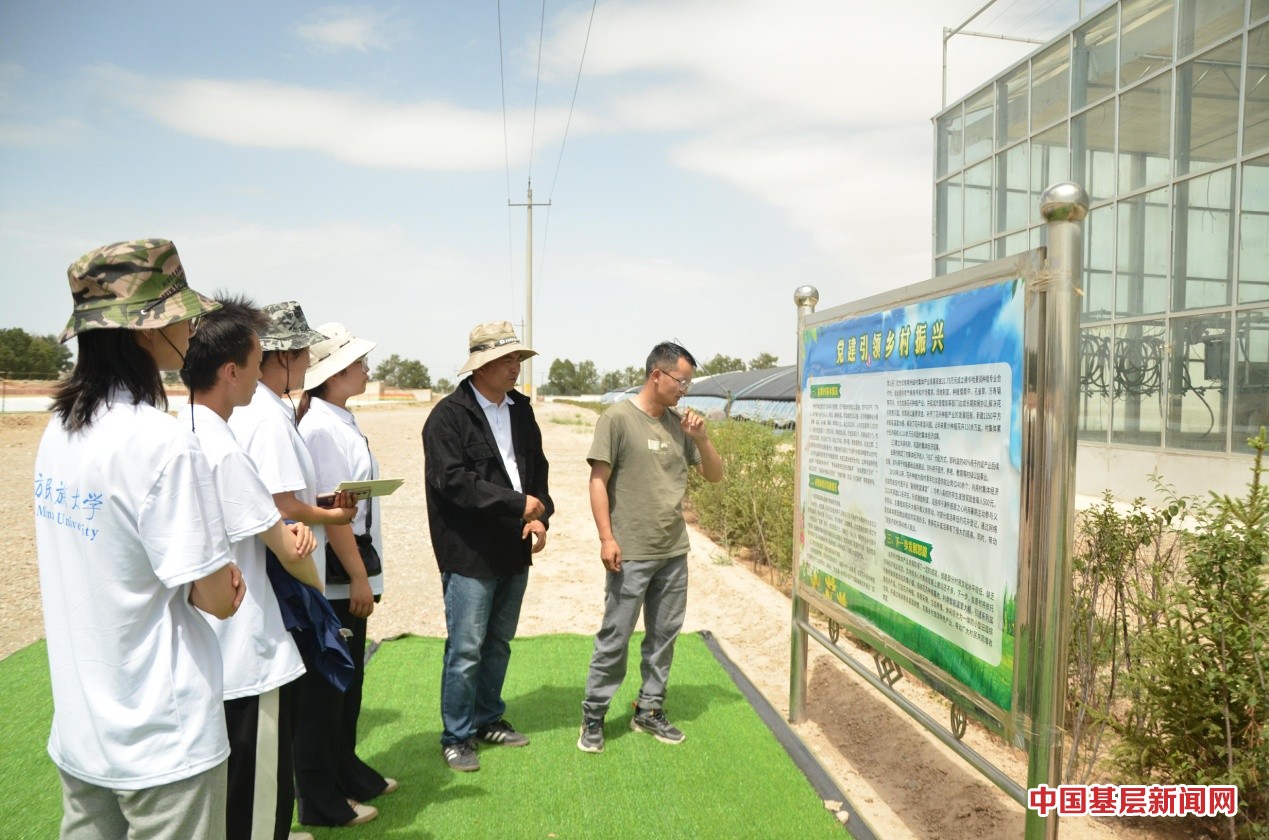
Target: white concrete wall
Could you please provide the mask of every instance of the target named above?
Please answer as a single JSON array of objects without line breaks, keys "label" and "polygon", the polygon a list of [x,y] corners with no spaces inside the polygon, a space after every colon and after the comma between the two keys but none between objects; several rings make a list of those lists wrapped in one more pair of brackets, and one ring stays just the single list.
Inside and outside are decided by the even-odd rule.
[{"label": "white concrete wall", "polygon": [[1130,448],[1080,443],[1077,448],[1076,477],[1076,492],[1082,495],[1100,497],[1108,488],[1118,500],[1127,502],[1139,496],[1151,501],[1159,500],[1149,475],[1157,472],[1166,484],[1173,486],[1178,493],[1207,499],[1209,490],[1233,496],[1244,495],[1251,478],[1252,457],[1248,455],[1205,454]]}]

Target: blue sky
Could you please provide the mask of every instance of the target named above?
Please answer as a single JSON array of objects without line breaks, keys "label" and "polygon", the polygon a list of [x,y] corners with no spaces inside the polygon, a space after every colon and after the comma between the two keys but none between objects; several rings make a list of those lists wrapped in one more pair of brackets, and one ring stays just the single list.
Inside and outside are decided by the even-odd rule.
[{"label": "blue sky", "polygon": [[[845,303],[929,276],[934,114],[940,109],[941,33],[981,6],[979,0],[917,0],[888,4],[822,0],[598,0],[588,41],[591,2],[501,2],[501,86],[498,4],[495,0],[326,6],[287,0],[160,3],[4,0],[0,16],[0,326],[56,334],[70,313],[65,268],[83,252],[106,242],[152,236],[175,240],[194,288],[248,293],[259,303],[299,299],[314,325],[335,320],[380,343],[371,361],[393,352],[423,361],[435,377],[452,376],[465,359],[467,332],[479,321],[524,319],[525,231],[525,186],[533,177],[535,209],[534,336],[539,384],[553,358],[592,359],[601,371],[639,364],[655,341],[677,337],[700,358],[770,352],[794,362],[794,287],[807,282],[820,288],[821,306]],[[950,96],[963,94],[1030,50],[1025,44],[963,39],[952,42]],[[570,122],[570,109],[584,42],[587,50]],[[991,31],[1019,31],[1006,14]]]}]

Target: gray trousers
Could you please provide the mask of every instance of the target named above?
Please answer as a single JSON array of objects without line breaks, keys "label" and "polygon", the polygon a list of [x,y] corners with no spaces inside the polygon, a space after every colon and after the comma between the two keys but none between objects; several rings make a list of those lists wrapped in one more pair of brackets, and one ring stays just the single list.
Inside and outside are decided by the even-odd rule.
[{"label": "gray trousers", "polygon": [[641,648],[641,669],[642,683],[637,703],[641,708],[660,709],[663,705],[676,640],[684,622],[688,584],[688,570],[686,554],[665,560],[625,561],[621,572],[607,574],[604,617],[595,641],[586,687],[583,715],[593,718],[603,718],[626,673],[629,643],[641,610],[644,616],[645,636]]},{"label": "gray trousers", "polygon": [[207,840],[223,840],[226,834],[226,793],[227,761],[192,777],[152,788],[137,790],[116,790],[98,786],[61,772],[64,814],[60,834],[62,840]]}]

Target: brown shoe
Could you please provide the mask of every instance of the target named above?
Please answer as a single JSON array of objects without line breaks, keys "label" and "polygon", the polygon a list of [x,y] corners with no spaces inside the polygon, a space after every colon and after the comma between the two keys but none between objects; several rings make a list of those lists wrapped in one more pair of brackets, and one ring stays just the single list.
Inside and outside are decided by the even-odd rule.
[{"label": "brown shoe", "polygon": [[356,816],[351,820],[344,825],[346,826],[355,826],[364,824],[374,820],[379,815],[379,811],[375,807],[349,800],[349,803],[355,812]]},{"label": "brown shoe", "polygon": [[397,791],[399,787],[399,783],[398,780],[391,778],[385,778],[386,785],[380,795],[385,795],[393,793]]}]

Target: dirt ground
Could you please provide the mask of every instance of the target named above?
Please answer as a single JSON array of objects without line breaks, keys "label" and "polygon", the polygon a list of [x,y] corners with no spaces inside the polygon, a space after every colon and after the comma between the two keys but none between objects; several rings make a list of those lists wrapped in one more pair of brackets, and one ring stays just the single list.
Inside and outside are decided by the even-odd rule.
[{"label": "dirt ground", "polygon": [[[809,666],[808,721],[794,728],[878,836],[890,840],[988,840],[1023,837],[1023,809],[812,640]],[[555,633],[594,634],[602,616],[603,572],[586,494],[587,467],[584,460],[596,415],[587,410],[547,403],[537,408],[551,470],[551,491],[557,507],[544,552],[536,556],[519,630],[521,636]],[[356,411],[380,461],[382,476],[406,478],[406,485],[383,504],[385,595],[368,624],[371,638],[383,639],[406,633],[434,636],[445,634],[439,577],[427,534],[422,485],[421,428],[428,409],[424,406],[372,406]],[[693,529],[687,631],[710,630],[736,664],[783,715],[789,711],[790,599]],[[0,415],[0,475],[15,492],[0,495],[0,521],[6,522],[7,538],[0,542],[0,567],[9,585],[0,589],[0,658],[43,637],[34,542],[31,486],[34,457],[48,415]],[[1086,818],[1064,820],[1060,832],[1065,840],[1184,838],[1189,832],[1158,823]],[[964,741],[1020,783],[1025,783],[1025,757],[972,723]],[[947,705],[933,693],[905,678],[895,686],[940,722],[948,719]],[[673,719],[673,682],[666,708]]]}]

